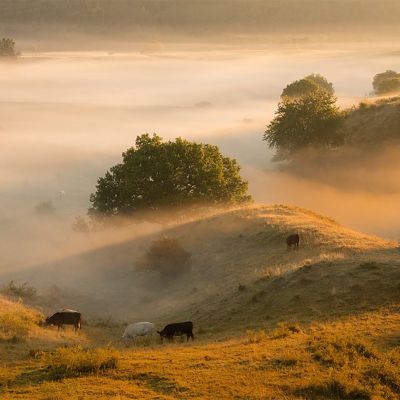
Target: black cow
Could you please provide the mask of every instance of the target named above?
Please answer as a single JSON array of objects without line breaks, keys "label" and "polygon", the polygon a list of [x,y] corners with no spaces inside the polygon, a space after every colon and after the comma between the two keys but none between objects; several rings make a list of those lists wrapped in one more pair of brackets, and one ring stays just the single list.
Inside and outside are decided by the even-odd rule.
[{"label": "black cow", "polygon": [[174,323],[166,325],[162,331],[158,331],[156,332],[160,335],[161,339],[165,338],[169,340],[172,340],[174,336],[181,336],[186,335],[187,337],[187,341],[188,341],[190,337],[193,341],[194,340],[193,329],[193,323],[190,321],[186,321],[188,322]]},{"label": "black cow", "polygon": [[74,311],[60,311],[62,312],[57,312],[55,313],[51,316],[46,318],[45,323],[48,325],[54,325],[58,327],[58,331],[64,324],[67,325],[73,325],[75,333],[78,329],[81,329],[81,313]]},{"label": "black cow", "polygon": [[299,248],[299,244],[300,238],[298,234],[292,234],[288,236],[286,240],[287,246],[288,249],[294,246],[295,249],[297,249]]}]

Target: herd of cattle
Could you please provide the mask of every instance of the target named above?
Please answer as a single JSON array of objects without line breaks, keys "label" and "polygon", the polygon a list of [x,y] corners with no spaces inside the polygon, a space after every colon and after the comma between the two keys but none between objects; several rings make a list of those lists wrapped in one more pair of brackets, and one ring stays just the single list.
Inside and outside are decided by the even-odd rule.
[{"label": "herd of cattle", "polygon": [[[69,309],[64,309],[45,319],[45,325],[52,325],[57,326],[59,330],[64,325],[73,325],[75,332],[81,329],[82,316],[80,312]],[[190,320],[186,322],[174,323],[166,325],[162,330],[157,332],[160,336],[161,340],[164,339],[172,340],[174,336],[182,336],[186,335],[187,341],[190,339],[194,340],[193,329],[193,324]],[[153,323],[149,322],[137,322],[139,323],[134,323],[127,326],[122,336],[123,339],[128,339],[143,336],[152,335],[155,331],[155,327]],[[298,234],[291,234],[286,238],[287,248],[295,247],[293,248],[298,250],[299,246],[300,238]]]},{"label": "herd of cattle", "polygon": [[[81,329],[82,316],[80,312],[69,309],[64,309],[45,319],[45,325],[52,325],[57,326],[59,330],[64,325],[73,325],[75,332]],[[174,336],[182,336],[186,335],[188,341],[190,339],[194,340],[193,329],[193,324],[190,320],[186,322],[174,323],[166,325],[161,331],[156,331],[160,336],[161,340],[164,339],[172,340]],[[155,325],[150,322],[137,322],[139,323],[134,323],[127,326],[122,336],[123,339],[132,339],[139,336],[143,336],[152,335],[155,331]]]}]

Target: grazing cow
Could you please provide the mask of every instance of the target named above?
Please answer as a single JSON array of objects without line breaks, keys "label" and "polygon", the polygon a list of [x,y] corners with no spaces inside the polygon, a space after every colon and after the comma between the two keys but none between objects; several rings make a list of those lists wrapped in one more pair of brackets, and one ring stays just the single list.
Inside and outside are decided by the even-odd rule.
[{"label": "grazing cow", "polygon": [[74,311],[60,311],[62,312],[57,312],[55,313],[51,316],[46,318],[45,323],[48,325],[54,325],[58,327],[58,331],[64,324],[67,325],[73,325],[75,333],[78,329],[81,329],[81,313]]},{"label": "grazing cow", "polygon": [[292,234],[288,236],[286,240],[287,246],[288,249],[294,246],[295,249],[297,249],[299,248],[299,244],[300,238],[298,234]]},{"label": "grazing cow", "polygon": [[134,323],[127,326],[122,336],[123,339],[127,339],[132,338],[132,339],[138,336],[144,336],[153,334],[153,333],[155,329],[154,324],[150,322],[137,322],[139,323]]},{"label": "grazing cow", "polygon": [[193,329],[193,323],[190,321],[186,321],[188,322],[174,323],[166,325],[162,331],[158,331],[156,332],[160,335],[161,339],[166,338],[169,340],[172,340],[174,336],[179,336],[186,335],[187,337],[187,341],[188,341],[190,337],[193,341],[194,340]]}]

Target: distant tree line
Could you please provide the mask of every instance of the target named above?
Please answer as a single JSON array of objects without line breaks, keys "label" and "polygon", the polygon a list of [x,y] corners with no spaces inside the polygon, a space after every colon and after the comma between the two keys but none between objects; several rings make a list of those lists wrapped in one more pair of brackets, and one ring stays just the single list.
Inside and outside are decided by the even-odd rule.
[{"label": "distant tree line", "polygon": [[344,28],[351,30],[368,26],[385,28],[392,27],[398,28],[398,16],[400,12],[400,3],[396,0],[278,0],[248,0],[244,1],[232,0],[95,0],[88,1],[78,0],[1,0],[0,23],[14,26],[20,30],[26,29],[30,26],[43,27],[48,31],[59,29],[62,24],[77,32],[85,32],[92,29],[99,33],[114,31],[118,32],[137,31],[147,28],[173,33],[180,32],[232,32],[232,28],[236,32],[277,32],[284,28],[286,32],[340,31]]}]

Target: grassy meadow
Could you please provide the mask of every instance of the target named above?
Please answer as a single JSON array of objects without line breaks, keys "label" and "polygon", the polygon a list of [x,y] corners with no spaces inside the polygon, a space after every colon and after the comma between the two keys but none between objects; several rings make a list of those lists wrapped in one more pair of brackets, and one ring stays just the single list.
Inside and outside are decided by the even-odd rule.
[{"label": "grassy meadow", "polygon": [[[400,395],[400,264],[397,243],[355,232],[330,219],[300,208],[279,205],[275,206],[254,206],[217,212],[195,217],[184,223],[166,228],[168,235],[180,239],[195,259],[190,276],[163,293],[165,301],[174,305],[167,314],[166,307],[153,311],[152,319],[158,327],[167,322],[190,319],[194,322],[195,341],[187,343],[176,338],[174,343],[160,343],[158,335],[123,342],[121,337],[125,324],[132,320],[111,318],[99,319],[86,313],[82,331],[75,335],[70,327],[60,330],[39,326],[47,311],[41,297],[25,301],[9,294],[0,298],[0,390],[2,399],[309,399],[398,399]],[[284,238],[287,232],[298,231],[302,239],[300,251],[286,250]],[[213,257],[215,287],[206,286],[210,273],[204,267],[211,261],[206,257]],[[191,288],[194,279],[197,290]]]}]

